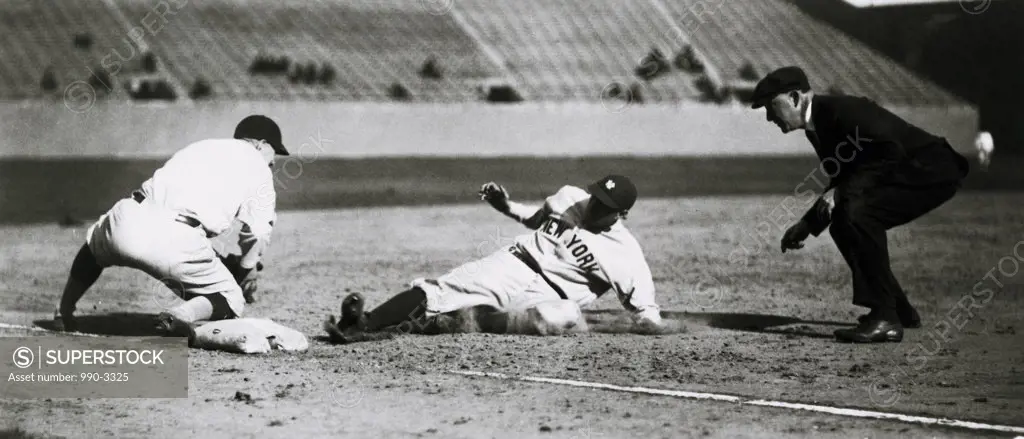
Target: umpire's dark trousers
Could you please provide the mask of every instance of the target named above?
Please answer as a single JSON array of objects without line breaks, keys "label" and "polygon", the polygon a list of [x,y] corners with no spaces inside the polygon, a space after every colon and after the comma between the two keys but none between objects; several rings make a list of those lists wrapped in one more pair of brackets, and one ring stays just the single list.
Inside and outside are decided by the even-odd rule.
[{"label": "umpire's dark trousers", "polygon": [[[960,187],[963,174],[953,170],[953,177],[923,184],[909,181],[913,173],[895,178],[863,178],[859,180],[880,181],[885,183],[840,185],[836,192],[836,204],[829,229],[830,234],[851,270],[854,294],[853,303],[890,316],[892,311],[900,312],[909,308],[910,304],[905,293],[891,270],[887,241],[887,230],[907,223],[918,218],[940,206],[953,197]],[[941,168],[947,168],[946,163],[940,163]]]}]

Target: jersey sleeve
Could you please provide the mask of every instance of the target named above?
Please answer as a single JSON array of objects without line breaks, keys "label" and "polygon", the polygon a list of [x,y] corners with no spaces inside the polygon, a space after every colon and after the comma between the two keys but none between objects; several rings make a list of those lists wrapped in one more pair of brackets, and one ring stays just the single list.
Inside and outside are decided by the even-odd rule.
[{"label": "jersey sleeve", "polygon": [[271,235],[276,219],[276,194],[273,184],[272,175],[267,168],[266,173],[261,173],[248,198],[244,201],[239,210],[238,218],[243,224],[239,236],[239,243],[242,253],[241,265],[245,268],[254,268],[260,260],[264,251],[269,245]]},{"label": "jersey sleeve", "polygon": [[582,219],[582,211],[578,211],[582,202],[588,200],[590,196],[585,190],[574,186],[566,185],[561,188],[554,194],[546,198],[543,208],[553,216],[560,218],[568,216],[574,216],[578,219]]}]

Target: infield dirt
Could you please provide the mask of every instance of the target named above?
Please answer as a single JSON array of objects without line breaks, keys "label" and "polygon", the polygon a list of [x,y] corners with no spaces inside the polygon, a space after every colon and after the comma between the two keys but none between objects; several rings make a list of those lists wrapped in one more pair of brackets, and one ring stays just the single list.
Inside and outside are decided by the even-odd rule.
[{"label": "infield dirt", "polygon": [[[557,337],[462,334],[399,337],[393,340],[332,347],[316,339],[306,354],[251,357],[195,350],[190,360],[190,397],[182,400],[69,400],[0,402],[4,423],[35,434],[72,437],[251,437],[399,436],[406,437],[986,437],[986,433],[800,413],[782,410],[454,376],[448,370],[476,370],[729,394],[1016,425],[1024,424],[1024,337],[1016,332],[1024,328],[1024,273],[1019,273],[1024,254],[1024,194],[963,193],[923,219],[889,233],[894,270],[924,318],[924,328],[909,330],[902,344],[850,345],[833,342],[831,331],[852,323],[861,310],[851,305],[848,271],[826,233],[795,253],[780,254],[770,212],[785,201],[782,196],[754,196],[641,199],[627,223],[646,250],[665,315],[687,329],[679,334],[648,336],[617,332],[623,311],[613,296],[601,298],[587,311],[594,333]],[[363,292],[374,306],[418,276],[434,276],[498,249],[526,230],[479,203],[469,205],[282,212],[256,303],[247,309],[248,316],[267,317],[317,337],[323,317],[338,310],[342,297],[353,291]],[[41,325],[50,315],[85,227],[4,226],[1,235],[0,323]],[[147,335],[151,316],[176,300],[155,280],[129,269],[109,269],[79,304],[82,331],[122,336]],[[965,296],[976,299],[968,317],[963,314]],[[976,294],[977,283],[985,281],[992,294]],[[940,334],[940,322],[956,322],[951,331]]]},{"label": "infield dirt", "polygon": [[[475,202],[480,184],[491,180],[508,184],[515,197],[525,199],[545,197],[564,184],[584,185],[611,172],[628,176],[639,186],[641,198],[769,194],[794,195],[798,192],[822,190],[827,179],[812,154],[748,157],[639,157],[617,156],[578,157],[393,157],[348,159],[295,156],[279,160],[275,166],[274,177],[278,210],[293,210],[419,205],[421,206]],[[67,157],[55,159],[35,158],[0,159],[0,224],[24,224],[94,219],[104,212],[117,200],[137,189],[166,159],[123,159]],[[1018,191],[1024,189],[1023,157],[1000,157],[985,173],[972,163],[972,171],[964,181],[965,190]]]}]

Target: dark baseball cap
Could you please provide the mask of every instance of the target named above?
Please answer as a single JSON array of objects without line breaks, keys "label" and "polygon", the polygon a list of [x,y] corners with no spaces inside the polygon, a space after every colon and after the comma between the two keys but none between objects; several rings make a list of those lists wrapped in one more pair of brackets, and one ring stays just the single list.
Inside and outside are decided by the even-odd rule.
[{"label": "dark baseball cap", "polygon": [[290,155],[282,142],[282,134],[277,124],[271,118],[261,115],[252,115],[243,119],[236,127],[234,134],[234,139],[241,139],[248,138],[252,139],[263,140],[270,144],[277,155],[286,156]]},{"label": "dark baseball cap", "polygon": [[588,186],[588,192],[594,197],[598,199],[601,203],[619,211],[625,211],[630,209],[634,205],[637,198],[637,188],[628,178],[620,175],[610,175],[596,181]]},{"label": "dark baseball cap", "polygon": [[796,90],[805,91],[810,90],[810,86],[806,75],[802,69],[796,66],[783,67],[771,72],[758,82],[753,93],[753,103],[751,108],[756,109],[762,107],[779,94]]}]

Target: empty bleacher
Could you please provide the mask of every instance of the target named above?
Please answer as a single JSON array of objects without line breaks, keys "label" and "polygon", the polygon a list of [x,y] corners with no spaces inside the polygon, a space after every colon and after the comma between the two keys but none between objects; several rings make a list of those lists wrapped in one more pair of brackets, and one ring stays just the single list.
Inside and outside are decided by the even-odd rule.
[{"label": "empty bleacher", "polygon": [[[203,2],[179,0],[0,0],[0,22],[4,22],[4,45],[0,45],[0,99],[28,99],[57,94],[70,82],[87,79],[101,66],[118,66],[110,85],[118,99],[125,84],[137,76],[165,79],[183,99],[196,81],[208,83],[214,98],[256,100],[393,100],[456,102],[480,100],[479,85],[509,80],[528,101],[597,101],[614,84],[639,87],[644,101],[677,102],[707,98],[699,79],[709,73],[715,88],[789,64],[803,65],[816,88],[870,96],[881,101],[914,105],[944,105],[957,102],[956,97],[829,26],[813,19],[786,0],[458,0],[451,2],[423,0],[212,0]],[[706,66],[702,71],[686,71],[673,65],[653,79],[643,80],[634,71],[653,48],[660,50],[670,62],[689,44]],[[286,58],[287,66],[277,73],[254,73],[251,68],[256,57]],[[56,87],[45,93],[39,85],[47,67],[54,71]],[[150,50],[158,61],[156,70],[143,69],[141,47]],[[427,59],[435,59],[441,75],[427,78],[420,71]],[[76,47],[75,38],[88,33],[92,44]],[[408,93],[395,94],[398,84]]]},{"label": "empty bleacher", "polygon": [[[202,77],[211,84],[215,94],[244,99],[301,99],[342,100],[387,99],[389,87],[398,82],[409,89],[413,100],[456,101],[474,99],[473,90],[462,83],[492,76],[496,71],[450,16],[432,14],[414,2],[399,0],[383,0],[344,2],[285,2],[273,0],[219,0],[208,3],[193,3],[168,17],[167,25],[151,39],[155,51],[172,66],[172,71],[187,84]],[[293,83],[286,75],[249,75],[249,68],[256,55],[288,56],[292,70],[296,65],[331,66],[337,73],[330,83],[300,81]],[[424,80],[416,72],[430,56],[445,60],[446,75],[439,80]],[[129,20],[137,21],[154,9],[157,0],[126,5]]]},{"label": "empty bleacher", "polygon": [[659,48],[668,56],[681,48],[680,40],[666,17],[660,17],[650,2],[611,0],[568,0],[558,1],[536,0],[503,1],[483,0],[460,0],[457,5],[459,11],[487,43],[493,45],[504,58],[508,68],[533,100],[596,100],[602,96],[602,91],[612,83],[630,84],[639,81],[650,100],[665,100],[676,101],[696,98],[699,94],[693,84],[695,77],[685,74],[673,74],[657,77],[648,83],[640,82],[633,72],[644,56],[654,48]]},{"label": "empty bleacher", "polygon": [[[3,42],[0,49],[0,96],[9,99],[41,97],[40,81],[46,69],[52,69],[58,94],[70,83],[88,80],[93,71],[99,67],[106,57],[106,62],[114,67],[121,59],[118,55],[128,57],[135,48],[128,41],[127,34],[116,20],[111,10],[105,3],[93,1],[81,1],[35,0],[31,1],[5,0],[0,3],[0,20],[2,24]],[[91,34],[91,40],[76,47],[74,38],[81,34]],[[113,83],[110,88],[116,90]]]},{"label": "empty bleacher", "polygon": [[781,66],[799,65],[806,71],[814,88],[823,92],[835,87],[844,93],[868,96],[880,101],[911,105],[941,105],[954,103],[957,99],[945,90],[912,74],[909,70],[822,22],[813,19],[787,0],[663,0],[675,21],[690,24],[685,28],[694,43],[709,55],[726,80],[737,80],[741,70],[748,62],[761,75]]}]

